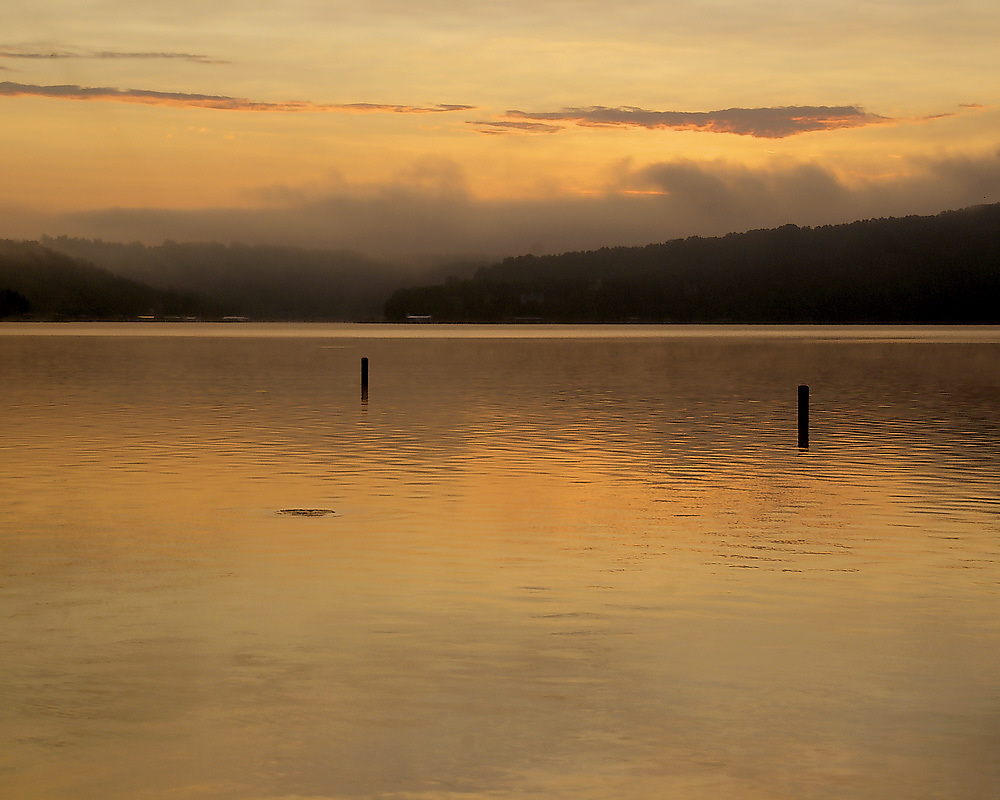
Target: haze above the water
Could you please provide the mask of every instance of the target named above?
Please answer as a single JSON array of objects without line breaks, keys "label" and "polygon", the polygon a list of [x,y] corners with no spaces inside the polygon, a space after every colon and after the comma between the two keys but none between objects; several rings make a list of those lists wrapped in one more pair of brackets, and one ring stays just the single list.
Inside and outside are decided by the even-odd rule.
[{"label": "haze above the water", "polygon": [[640,244],[787,224],[824,225],[873,217],[925,214],[1000,200],[1000,69],[994,51],[1000,32],[1000,7],[989,0],[956,3],[890,1],[847,9],[833,0],[802,4],[782,0],[760,3],[630,0],[610,6],[591,2],[406,3],[205,3],[42,0],[7,10],[0,48],[0,170],[0,237],[22,238],[61,234],[157,244],[163,239],[286,244],[350,249],[385,258],[421,254],[499,256]]}]

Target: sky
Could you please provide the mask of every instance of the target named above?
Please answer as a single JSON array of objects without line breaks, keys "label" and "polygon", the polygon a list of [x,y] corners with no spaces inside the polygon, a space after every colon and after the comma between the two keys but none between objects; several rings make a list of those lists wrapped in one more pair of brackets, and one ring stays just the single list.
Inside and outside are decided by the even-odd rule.
[{"label": "sky", "polygon": [[0,237],[80,236],[157,244],[164,240],[274,243],[349,249],[392,259],[434,255],[488,257],[646,244],[691,235],[711,236],[790,223],[815,226],[877,217],[935,213],[1000,200],[1000,4],[993,0],[757,0],[367,0],[211,0],[5,0],[0,38]]}]

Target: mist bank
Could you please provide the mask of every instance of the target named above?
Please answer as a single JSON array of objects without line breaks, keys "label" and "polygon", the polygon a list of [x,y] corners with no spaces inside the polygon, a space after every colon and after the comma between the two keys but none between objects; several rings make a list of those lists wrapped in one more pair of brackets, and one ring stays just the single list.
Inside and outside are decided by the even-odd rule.
[{"label": "mist bank", "polygon": [[479,270],[473,278],[398,290],[386,301],[385,318],[394,321],[427,316],[441,322],[493,322],[523,320],[574,322],[881,323],[1000,323],[1000,203],[924,217],[878,219],[808,229],[794,225],[711,238],[691,237],[643,247],[617,247],[552,256],[520,256]]},{"label": "mist bank", "polygon": [[42,213],[13,208],[0,208],[0,236],[24,239],[48,234],[156,245],[168,239],[184,242],[240,242],[361,253],[373,259],[419,265],[426,256],[493,261],[526,253],[553,254],[612,246],[638,246],[694,235],[709,237],[791,223],[806,226],[849,223],[860,219],[935,214],[943,210],[1000,202],[1000,148],[990,144],[982,151],[962,157],[955,155],[892,161],[891,168],[877,167],[878,178],[861,179],[815,163],[778,158],[757,166],[722,161],[694,161],[680,157],[645,165],[622,160],[602,166],[600,183],[587,189],[521,173],[513,177],[515,185],[534,185],[512,196],[482,196],[474,190],[474,181],[459,164],[443,159],[425,160],[380,182],[356,183],[330,175],[312,186],[276,185],[247,190],[236,207],[175,208],[134,206]]}]

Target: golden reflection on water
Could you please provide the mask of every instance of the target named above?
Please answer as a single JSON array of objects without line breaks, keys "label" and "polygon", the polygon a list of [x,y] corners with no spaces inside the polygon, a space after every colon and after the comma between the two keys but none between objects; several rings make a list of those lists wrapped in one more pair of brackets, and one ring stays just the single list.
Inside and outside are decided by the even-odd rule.
[{"label": "golden reflection on water", "polygon": [[[0,780],[18,798],[739,798],[984,798],[1000,789],[1000,543],[996,399],[1000,376],[996,333],[872,329],[760,332],[591,330],[442,336],[379,328],[253,326],[245,336],[229,326],[42,328],[27,334],[1,326],[2,411],[7,432],[0,466],[3,618]],[[795,447],[795,386],[813,385],[813,432],[808,452]],[[371,357],[370,403],[358,402],[359,357]],[[332,509],[332,516],[280,515],[286,509]]]}]

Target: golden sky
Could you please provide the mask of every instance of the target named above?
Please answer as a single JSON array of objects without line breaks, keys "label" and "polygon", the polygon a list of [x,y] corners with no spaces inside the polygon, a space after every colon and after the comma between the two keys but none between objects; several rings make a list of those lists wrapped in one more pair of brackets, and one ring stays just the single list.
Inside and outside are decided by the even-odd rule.
[{"label": "golden sky", "polygon": [[786,224],[819,225],[870,217],[924,213],[1000,200],[1000,5],[994,0],[869,0],[865,3],[789,0],[504,0],[375,0],[361,3],[338,0],[169,0],[16,0],[5,9],[0,41],[0,236],[81,235],[159,243],[162,239],[278,242],[354,248],[378,254],[543,252],[649,242]]}]

